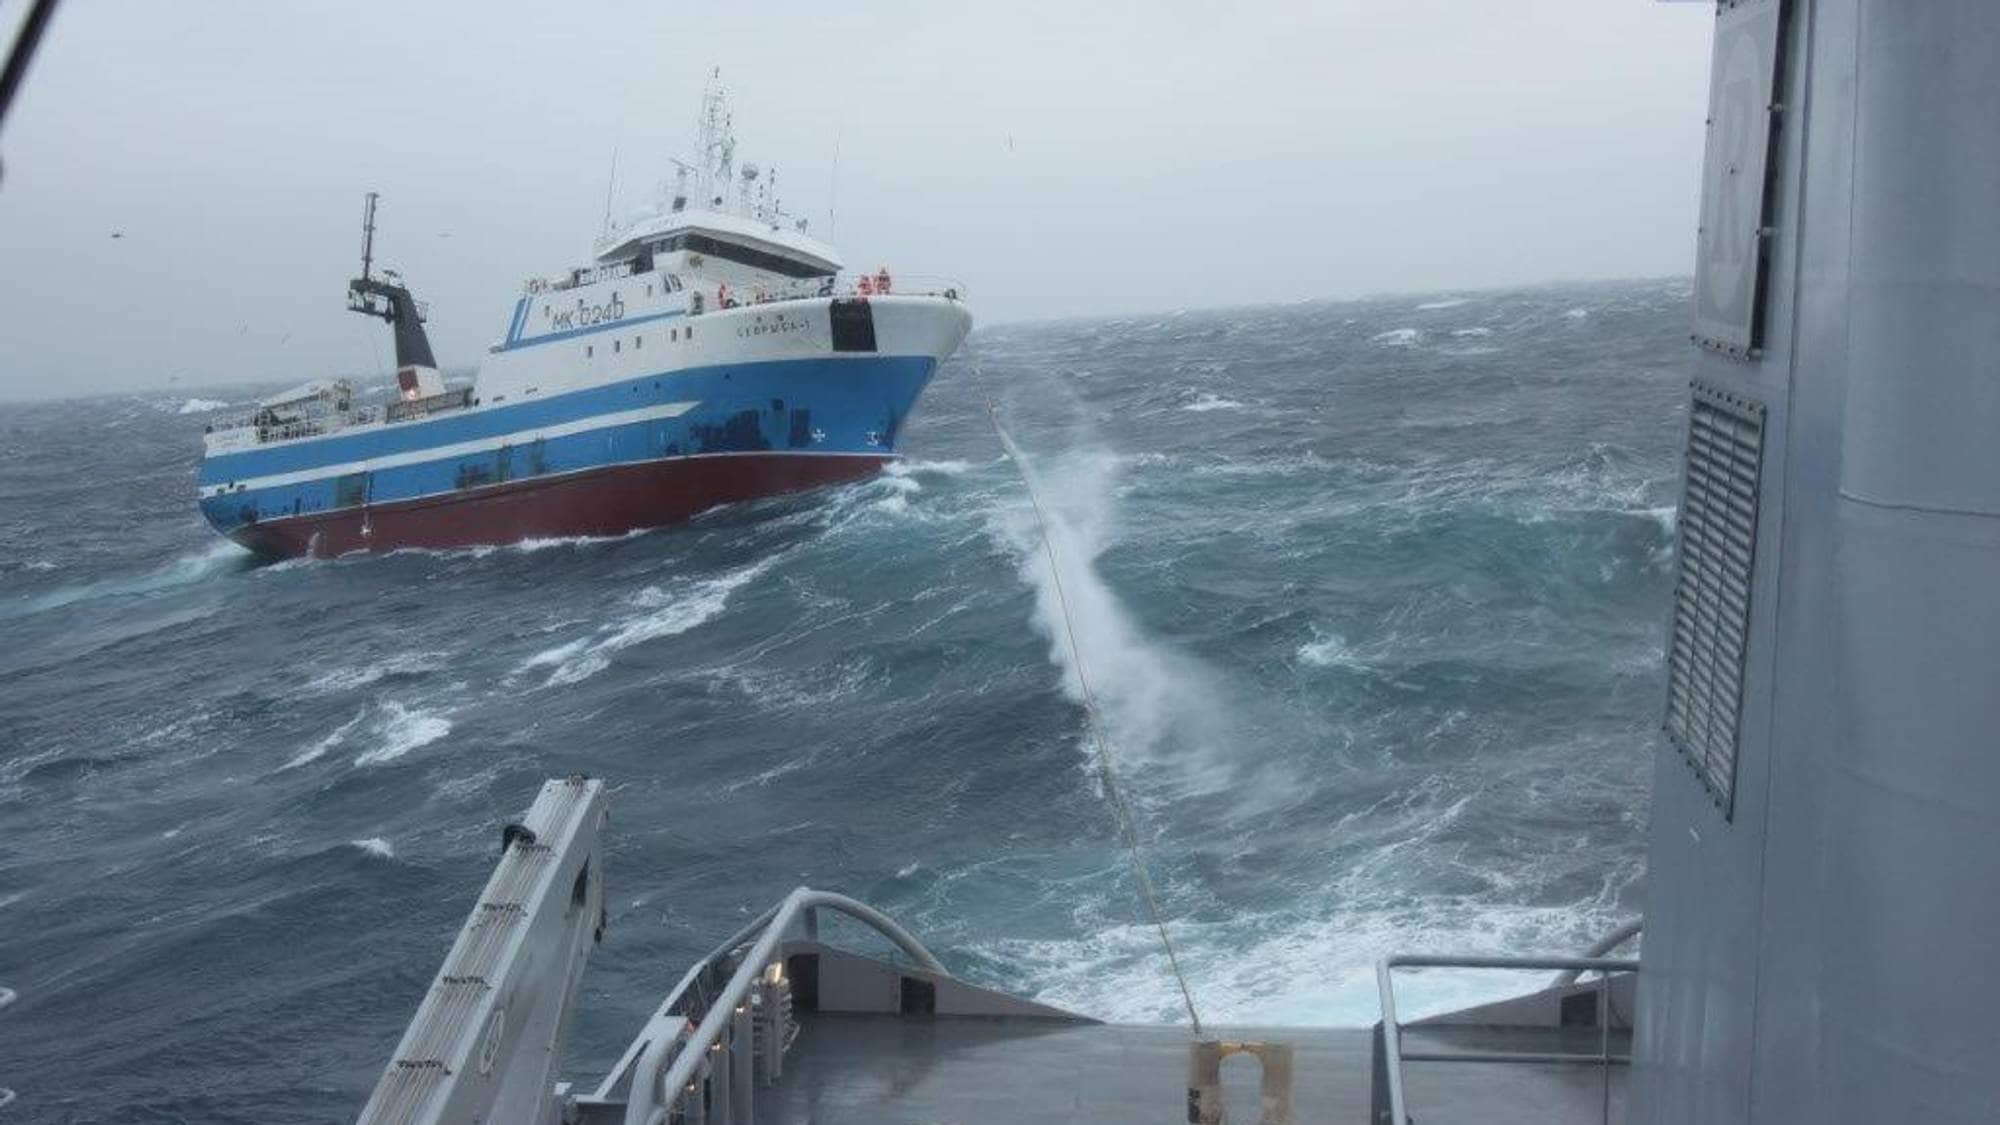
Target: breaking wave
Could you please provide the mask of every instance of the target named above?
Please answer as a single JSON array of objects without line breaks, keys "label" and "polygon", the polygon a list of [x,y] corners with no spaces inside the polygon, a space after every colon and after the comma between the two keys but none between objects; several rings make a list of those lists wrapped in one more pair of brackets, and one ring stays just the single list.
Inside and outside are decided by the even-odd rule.
[{"label": "breaking wave", "polygon": [[715,618],[727,608],[732,594],[753,581],[773,565],[774,558],[767,558],[720,577],[677,587],[648,586],[632,596],[629,603],[643,611],[614,625],[604,626],[595,634],[538,652],[519,665],[517,673],[549,668],[545,687],[576,684],[609,668],[615,654],[635,646],[687,632]]}]

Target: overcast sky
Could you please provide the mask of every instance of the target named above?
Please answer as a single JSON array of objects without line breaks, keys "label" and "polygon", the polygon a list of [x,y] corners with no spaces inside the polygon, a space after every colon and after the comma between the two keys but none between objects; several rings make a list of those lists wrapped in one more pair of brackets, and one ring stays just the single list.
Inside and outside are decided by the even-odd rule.
[{"label": "overcast sky", "polygon": [[[1057,2],[594,3],[71,0],[62,7],[0,137],[0,398],[385,371],[387,327],[344,311],[364,191],[383,192],[378,249],[431,304],[431,336],[444,366],[472,365],[504,330],[522,279],[582,262],[601,226],[612,150],[620,215],[647,201],[690,141],[703,77],[718,65],[735,99],[739,157],[778,169],[786,204],[844,251],[849,265],[960,279],[983,322],[1588,278],[1683,274],[1691,269],[1711,8],[1638,0],[1326,0],[1299,3]],[[0,0],[0,41],[9,41],[27,0]]]}]

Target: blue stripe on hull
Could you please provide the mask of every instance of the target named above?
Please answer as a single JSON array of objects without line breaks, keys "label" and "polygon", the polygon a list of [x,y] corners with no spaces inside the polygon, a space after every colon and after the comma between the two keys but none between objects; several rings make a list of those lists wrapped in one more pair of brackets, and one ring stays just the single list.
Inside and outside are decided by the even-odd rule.
[{"label": "blue stripe on hull", "polygon": [[[936,367],[930,357],[873,357],[762,362],[712,367],[636,379],[537,401],[361,430],[291,446],[215,456],[204,462],[198,479],[204,486],[326,467],[330,475],[299,483],[230,491],[201,500],[204,517],[225,533],[248,522],[405,501],[522,480],[667,458],[762,451],[893,456],[899,429]],[[521,432],[522,442],[470,455],[333,476],[343,464],[469,441],[501,438]],[[528,440],[533,429],[678,401],[699,404],[681,416],[600,428],[543,440]]]}]

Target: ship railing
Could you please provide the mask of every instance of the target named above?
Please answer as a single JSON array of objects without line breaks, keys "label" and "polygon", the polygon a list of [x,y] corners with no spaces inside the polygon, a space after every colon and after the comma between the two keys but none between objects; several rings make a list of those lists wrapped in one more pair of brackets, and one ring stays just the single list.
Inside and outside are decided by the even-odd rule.
[{"label": "ship railing", "polygon": [[782,284],[742,287],[725,287],[726,302],[720,305],[713,304],[717,292],[714,288],[694,287],[698,293],[706,293],[704,305],[710,307],[733,308],[773,304],[802,300],[883,296],[927,296],[959,301],[966,299],[965,287],[951,278],[926,275],[893,276],[888,291],[879,290],[875,275],[866,275],[866,286],[861,275],[847,278],[807,279]]},{"label": "ship railing", "polygon": [[817,940],[819,910],[832,910],[867,924],[924,969],[948,977],[946,969],[914,936],[882,912],[847,896],[801,887],[748,924],[689,969],[596,1092],[596,1100],[614,1100],[618,1087],[629,1079],[624,1125],[656,1125],[689,1118],[690,1108],[705,1105],[709,1125],[728,1125],[752,1120],[752,1091],[760,1078],[766,1085],[781,1073],[783,1054],[797,1030],[790,1017],[789,988],[778,953],[782,943],[794,934]]},{"label": "ship railing", "polygon": [[211,448],[220,450],[279,442],[331,433],[352,427],[377,423],[384,418],[384,409],[377,405],[367,405],[346,410],[277,422],[261,419],[257,411],[222,417],[206,427]]},{"label": "ship railing", "polygon": [[[900,296],[923,296],[944,297],[955,301],[966,299],[966,287],[954,279],[938,275],[904,274],[891,275],[889,288],[885,293],[877,289],[876,274],[859,274],[844,280],[841,286],[843,296],[872,296],[877,295]],[[864,277],[867,281],[866,291],[861,287]]]},{"label": "ship railing", "polygon": [[[1610,1067],[1630,1064],[1630,1056],[1611,1053],[1611,974],[1637,972],[1641,966],[1637,960],[1594,956],[1576,957],[1541,957],[1390,955],[1377,962],[1377,978],[1381,1016],[1380,1033],[1382,1068],[1377,1072],[1387,1089],[1387,1107],[1378,1106],[1376,1125],[1410,1123],[1403,1073],[1404,1062],[1570,1065],[1593,1065],[1604,1072],[1603,1120],[1610,1120]],[[1450,968],[1489,970],[1559,970],[1567,974],[1597,973],[1595,1022],[1600,1032],[1597,1052],[1426,1051],[1405,1051],[1402,1045],[1402,1028],[1395,1005],[1394,974],[1395,969]]]},{"label": "ship railing", "polygon": [[446,391],[442,393],[412,400],[400,400],[389,403],[385,412],[386,420],[391,423],[424,417],[437,412],[464,408],[470,404],[472,397],[472,388],[466,387]]}]

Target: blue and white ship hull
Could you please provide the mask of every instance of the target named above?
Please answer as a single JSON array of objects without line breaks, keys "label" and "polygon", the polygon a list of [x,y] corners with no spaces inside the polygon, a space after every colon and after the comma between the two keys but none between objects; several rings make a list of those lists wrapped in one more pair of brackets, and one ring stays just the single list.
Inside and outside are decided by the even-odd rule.
[{"label": "blue and white ship hull", "polygon": [[[201,511],[219,531],[261,554],[279,556],[504,543],[528,538],[615,534],[675,522],[716,505],[861,477],[897,456],[899,433],[938,364],[960,344],[971,318],[954,296],[785,299],[700,313],[656,310],[528,336],[532,316],[559,298],[574,307],[575,290],[523,302],[474,391],[454,392],[460,401],[414,417],[371,419],[284,437],[285,418],[266,417],[260,440],[215,433],[199,474]],[[625,312],[645,300],[621,291],[603,303]],[[650,291],[656,284],[628,276],[616,289]],[[834,330],[835,304],[846,330]],[[856,338],[857,317],[871,330]]]}]

